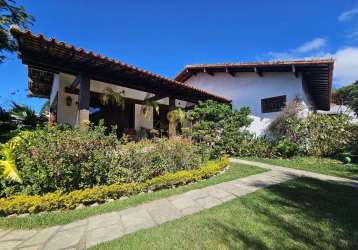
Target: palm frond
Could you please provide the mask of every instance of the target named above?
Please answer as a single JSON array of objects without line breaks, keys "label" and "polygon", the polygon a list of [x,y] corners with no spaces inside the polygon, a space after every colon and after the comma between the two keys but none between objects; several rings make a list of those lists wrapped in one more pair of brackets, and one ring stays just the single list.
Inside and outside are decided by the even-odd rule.
[{"label": "palm frond", "polygon": [[10,179],[16,182],[22,183],[22,180],[19,174],[14,161],[12,160],[0,160],[0,171],[2,176],[8,179]]}]

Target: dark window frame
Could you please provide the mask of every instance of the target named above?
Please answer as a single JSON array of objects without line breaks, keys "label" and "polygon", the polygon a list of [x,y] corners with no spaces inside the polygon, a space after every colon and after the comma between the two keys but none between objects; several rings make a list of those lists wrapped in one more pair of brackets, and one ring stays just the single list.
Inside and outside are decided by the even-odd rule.
[{"label": "dark window frame", "polygon": [[280,95],[282,96],[278,96],[267,98],[265,98],[261,99],[261,111],[262,113],[266,113],[279,112],[285,107],[287,98],[286,99],[286,95]]}]

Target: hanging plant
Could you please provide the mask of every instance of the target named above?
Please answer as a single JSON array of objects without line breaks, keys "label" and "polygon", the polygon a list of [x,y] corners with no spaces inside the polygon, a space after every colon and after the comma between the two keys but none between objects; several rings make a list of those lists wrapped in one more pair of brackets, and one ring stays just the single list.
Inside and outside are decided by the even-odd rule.
[{"label": "hanging plant", "polygon": [[116,105],[122,107],[123,110],[125,106],[125,104],[124,91],[118,92],[112,91],[114,90],[108,87],[104,90],[103,96],[102,94],[101,102],[104,106],[110,104]]},{"label": "hanging plant", "polygon": [[152,107],[154,111],[158,114],[159,114],[159,105],[156,101],[150,100],[145,100],[143,105],[142,106],[141,111],[144,116],[145,117],[147,118],[149,114],[149,110],[150,111]]},{"label": "hanging plant", "polygon": [[182,125],[184,124],[185,118],[185,113],[181,108],[177,108],[167,113],[167,118],[169,122],[174,123],[178,122],[179,123]]}]

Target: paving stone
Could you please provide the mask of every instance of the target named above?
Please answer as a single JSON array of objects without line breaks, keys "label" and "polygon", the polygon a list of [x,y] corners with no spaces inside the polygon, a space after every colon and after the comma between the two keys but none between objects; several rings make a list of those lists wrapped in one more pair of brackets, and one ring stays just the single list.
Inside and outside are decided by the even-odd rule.
[{"label": "paving stone", "polygon": [[162,201],[154,204],[156,205],[147,208],[147,210],[152,217],[155,221],[155,222],[159,224],[182,217],[182,215],[178,209],[167,200],[160,200]]},{"label": "paving stone", "polygon": [[141,209],[143,210],[130,211],[126,211],[122,213],[120,212],[122,224],[126,233],[128,233],[133,232],[138,230],[155,226],[156,224],[155,222],[149,214],[145,209]]},{"label": "paving stone", "polygon": [[44,249],[46,250],[50,250],[66,248],[72,247],[78,245],[83,236],[85,232],[85,226],[81,226],[83,227],[77,227],[69,229],[65,231],[60,231],[55,234],[49,242],[45,245]]},{"label": "paving stone", "polygon": [[113,224],[109,226],[98,228],[94,230],[87,232],[86,241],[86,248],[93,246],[102,242],[107,241],[113,240],[122,236],[125,232],[123,226],[118,222],[115,224]]},{"label": "paving stone", "polygon": [[0,240],[1,242],[1,237],[5,235],[11,231],[12,230],[4,230],[0,229]]},{"label": "paving stone", "polygon": [[118,213],[112,212],[114,213],[105,214],[92,217],[89,218],[88,226],[88,230],[92,230],[97,228],[109,226],[120,222],[120,216]]},{"label": "paving stone", "polygon": [[59,230],[60,226],[56,226],[58,227],[53,227],[41,230],[41,231],[36,234],[31,238],[27,240],[22,244],[20,246],[21,248],[36,245],[40,245],[46,243],[50,238],[52,236]]},{"label": "paving stone", "polygon": [[231,194],[228,196],[226,196],[222,198],[219,198],[223,203],[226,202],[230,201],[236,198],[237,197]]},{"label": "paving stone", "polygon": [[206,197],[202,198],[201,198],[197,200],[196,200],[200,205],[201,206],[205,208],[210,208],[218,205],[222,203],[223,202],[218,199],[213,197]]},{"label": "paving stone", "polygon": [[189,197],[181,196],[176,196],[174,199],[170,199],[170,201],[177,209],[182,210],[189,207],[197,205],[196,204],[196,202],[190,198]]},{"label": "paving stone", "polygon": [[205,197],[209,196],[209,193],[203,189],[196,189],[198,190],[193,190],[185,193],[184,195],[183,193],[183,196],[191,198],[193,200],[194,200]]},{"label": "paving stone", "polygon": [[65,225],[60,228],[60,231],[65,231],[69,229],[71,229],[77,227],[82,227],[86,225],[87,225],[88,221],[88,219],[84,219],[86,220],[82,220],[78,221]]},{"label": "paving stone", "polygon": [[18,245],[22,243],[22,241],[8,241],[4,242],[0,242],[0,250],[10,250],[15,249]]},{"label": "paving stone", "polygon": [[207,188],[207,189],[210,194],[210,196],[211,196],[218,199],[224,198],[230,196],[231,196],[233,195],[229,192],[225,191],[222,189],[217,188],[214,186],[210,187]]},{"label": "paving stone", "polygon": [[202,208],[199,204],[195,204],[195,205],[189,207],[181,210],[181,213],[184,215],[190,215],[200,211],[203,210],[203,206]]},{"label": "paving stone", "polygon": [[39,231],[36,230],[14,230],[7,234],[3,237],[0,239],[1,243],[3,241],[22,241],[26,240],[34,235]]},{"label": "paving stone", "polygon": [[22,250],[41,250],[43,247],[43,245],[35,245],[37,246],[22,247],[21,246],[17,249]]}]

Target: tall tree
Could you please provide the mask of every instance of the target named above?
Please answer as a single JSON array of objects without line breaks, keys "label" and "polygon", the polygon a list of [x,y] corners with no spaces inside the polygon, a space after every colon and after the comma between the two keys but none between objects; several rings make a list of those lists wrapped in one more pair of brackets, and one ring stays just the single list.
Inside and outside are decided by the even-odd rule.
[{"label": "tall tree", "polygon": [[349,106],[354,112],[358,117],[358,81],[355,82],[355,83],[342,87],[338,89],[334,92],[334,94],[338,103],[338,104],[345,105]]},{"label": "tall tree", "polygon": [[22,5],[18,6],[17,5],[15,0],[0,0],[0,63],[2,63],[6,57],[4,52],[14,52],[16,49],[16,45],[9,32],[10,25],[16,25],[20,27],[25,29],[34,22],[34,18],[30,14],[26,13],[25,9]]}]

